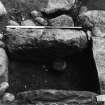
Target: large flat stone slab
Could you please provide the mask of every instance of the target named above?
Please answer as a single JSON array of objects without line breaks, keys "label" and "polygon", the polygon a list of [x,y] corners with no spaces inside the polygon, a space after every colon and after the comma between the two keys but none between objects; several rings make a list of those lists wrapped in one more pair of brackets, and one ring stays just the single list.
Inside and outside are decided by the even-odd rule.
[{"label": "large flat stone slab", "polygon": [[[40,55],[49,56],[66,56],[76,52],[81,51],[86,48],[88,47],[89,40],[91,40],[91,38],[88,34],[81,30],[69,29],[9,29],[8,28],[5,42],[6,44],[6,48],[7,48],[9,53],[11,53],[15,55],[23,54],[29,56],[32,54],[32,55],[37,56],[42,56]],[[88,39],[89,37],[90,39]]]},{"label": "large flat stone slab", "polygon": [[76,104],[85,105],[95,105],[99,104],[97,105],[102,105],[102,102],[99,103],[98,101],[97,103],[95,97],[97,94],[91,92],[85,91],[72,91],[56,90],[36,90],[34,91],[29,91],[21,93],[19,93],[15,101],[14,102],[6,103],[2,103],[2,105],[19,105],[17,104],[22,105],[47,105],[45,104],[49,105],[53,105],[51,104],[58,105],[78,105]]}]

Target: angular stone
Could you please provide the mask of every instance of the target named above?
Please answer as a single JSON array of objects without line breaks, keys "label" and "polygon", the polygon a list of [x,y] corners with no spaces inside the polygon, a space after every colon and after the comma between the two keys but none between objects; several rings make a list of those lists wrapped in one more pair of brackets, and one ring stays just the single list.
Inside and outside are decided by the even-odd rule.
[{"label": "angular stone", "polygon": [[[37,57],[41,55],[40,54],[44,56],[53,56],[55,55],[60,56],[69,55],[75,52],[80,51],[83,49],[85,49],[88,45],[89,40],[87,39],[87,35],[84,31],[80,30],[70,29],[37,29],[8,29],[7,32],[8,33],[6,37],[7,37],[6,42],[6,46],[9,52],[14,54],[17,55],[18,55],[18,52],[22,52],[19,54],[21,55],[24,51],[26,55],[31,57],[32,55]],[[64,50],[61,49],[66,49]],[[64,51],[66,50],[67,50],[68,51]]]},{"label": "angular stone", "polygon": [[22,27],[23,26],[35,26],[35,24],[32,20],[28,19],[21,22]]},{"label": "angular stone", "polygon": [[6,53],[4,49],[2,48],[0,48],[0,84],[3,82],[8,82],[8,61]]},{"label": "angular stone", "polygon": [[76,0],[48,0],[48,3],[45,9],[43,9],[41,10],[48,14],[54,13],[55,12],[59,10],[64,10],[62,11],[69,10],[70,10],[73,5],[74,5]]},{"label": "angular stone", "polygon": [[74,25],[73,19],[69,16],[65,15],[60,15],[62,16],[59,16],[55,18],[49,20],[49,24],[52,26],[58,26],[62,27],[66,26],[71,27],[69,26],[73,27]]}]

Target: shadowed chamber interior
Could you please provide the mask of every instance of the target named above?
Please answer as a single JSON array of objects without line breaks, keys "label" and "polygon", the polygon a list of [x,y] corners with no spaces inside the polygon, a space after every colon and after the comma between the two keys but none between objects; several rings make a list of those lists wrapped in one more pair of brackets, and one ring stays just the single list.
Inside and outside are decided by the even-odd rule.
[{"label": "shadowed chamber interior", "polygon": [[19,61],[9,58],[9,82],[10,86],[8,90],[9,91],[16,94],[16,93],[29,90],[48,89],[68,90],[72,90],[91,91],[96,93],[100,93],[100,90],[98,78],[97,71],[93,56],[92,49],[90,46],[89,47],[82,51],[82,52],[71,55],[73,56],[69,56],[62,58],[62,59],[67,62],[67,68],[63,71],[58,71],[53,69],[52,65],[53,63],[57,58],[46,58],[48,59],[44,62],[32,61]]}]

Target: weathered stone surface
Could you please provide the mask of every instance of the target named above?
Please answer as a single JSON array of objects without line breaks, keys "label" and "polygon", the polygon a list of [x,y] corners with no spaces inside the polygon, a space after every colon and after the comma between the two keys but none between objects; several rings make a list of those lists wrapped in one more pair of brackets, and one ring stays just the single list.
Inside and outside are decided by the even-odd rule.
[{"label": "weathered stone surface", "polygon": [[8,25],[15,26],[19,26],[19,23],[15,22],[17,21],[9,20],[8,23]]},{"label": "weathered stone surface", "polygon": [[35,24],[32,20],[28,19],[21,22],[22,27],[23,26],[35,26]]},{"label": "weathered stone surface", "polygon": [[99,25],[97,26],[92,29],[93,35],[93,36],[102,37],[104,38],[105,36],[105,25]]},{"label": "weathered stone surface", "polygon": [[[34,55],[36,56],[40,56],[40,53],[50,56],[53,55],[59,55],[59,52],[63,57],[66,53],[66,55],[73,53],[71,52],[81,51],[81,50],[86,48],[88,45],[89,40],[87,39],[87,35],[84,31],[80,30],[70,29],[38,29],[7,29],[6,44],[6,46],[9,52],[12,53],[16,54],[17,51],[28,53],[27,51],[32,50],[34,51],[35,49]],[[59,49],[64,49],[68,51],[61,50]],[[56,51],[56,53],[51,53],[54,51]],[[28,56],[30,54],[29,52]]]},{"label": "weathered stone surface", "polygon": [[8,61],[7,56],[4,49],[2,48],[0,48],[0,84],[3,82],[8,82]]},{"label": "weathered stone surface", "polygon": [[75,25],[74,24],[73,20],[70,16],[64,15],[60,15],[62,16],[59,16],[55,18],[49,20],[49,24],[52,26],[58,26],[62,27],[66,26],[70,27],[71,25],[71,27]]},{"label": "weathered stone surface", "polygon": [[101,37],[105,36],[104,32],[105,34],[104,30],[105,24],[105,11],[99,10],[92,10],[90,11],[84,12],[79,15],[79,20],[82,26],[87,27],[92,29],[94,37],[95,36],[101,36]]},{"label": "weathered stone surface", "polygon": [[48,24],[47,20],[41,17],[36,17],[34,20],[41,25],[45,26],[49,25]]},{"label": "weathered stone surface", "polygon": [[18,94],[16,101],[12,102],[8,104],[7,104],[6,103],[2,105],[17,105],[17,104],[22,105],[32,105],[34,104],[41,105],[39,104],[43,105],[47,105],[45,104],[49,105],[53,104],[56,105],[54,104],[59,105],[73,105],[71,104],[75,105],[80,104],[80,105],[82,104],[86,105],[85,104],[91,105],[95,104],[93,105],[98,105],[96,104],[101,105],[102,103],[101,101],[100,103],[96,102],[95,96],[98,94],[96,94],[91,92],[83,91],[68,91],[58,90],[60,91],[56,90],[37,90],[33,91],[29,91],[21,93]]},{"label": "weathered stone surface", "polygon": [[59,0],[48,0],[48,3],[45,9],[43,9],[41,10],[48,14],[54,13],[55,12],[59,10],[64,10],[62,11],[69,10],[70,10],[73,5],[74,5],[75,1],[76,0],[61,0],[63,1]]}]

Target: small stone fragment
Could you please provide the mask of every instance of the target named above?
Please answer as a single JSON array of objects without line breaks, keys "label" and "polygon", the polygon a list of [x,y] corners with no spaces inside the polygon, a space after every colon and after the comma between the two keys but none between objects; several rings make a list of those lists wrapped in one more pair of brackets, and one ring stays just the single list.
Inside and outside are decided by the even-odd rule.
[{"label": "small stone fragment", "polygon": [[11,102],[15,100],[15,96],[13,94],[9,93],[5,93],[3,97],[3,102]]},{"label": "small stone fragment", "polygon": [[40,17],[42,16],[41,12],[37,11],[38,10],[33,10],[31,13],[31,14],[33,18]]},{"label": "small stone fragment", "polygon": [[48,25],[47,19],[46,21],[44,18],[40,17],[36,17],[35,20],[37,22],[41,25],[46,26]]},{"label": "small stone fragment", "polygon": [[0,96],[3,95],[6,90],[9,86],[8,82],[2,82],[0,85]]},{"label": "small stone fragment", "polygon": [[0,90],[3,89],[7,89],[9,86],[8,82],[2,82],[0,85]]}]

